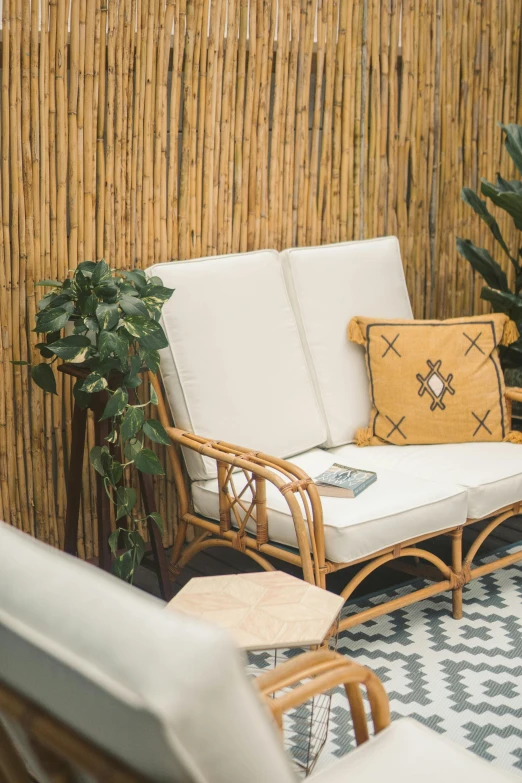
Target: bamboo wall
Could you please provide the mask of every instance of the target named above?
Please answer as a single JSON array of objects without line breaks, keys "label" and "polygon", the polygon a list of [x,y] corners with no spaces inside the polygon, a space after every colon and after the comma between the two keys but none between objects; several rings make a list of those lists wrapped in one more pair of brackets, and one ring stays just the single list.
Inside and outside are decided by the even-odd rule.
[{"label": "bamboo wall", "polygon": [[[116,267],[144,267],[158,261],[265,247],[287,247],[396,233],[401,241],[409,289],[417,316],[445,317],[477,311],[480,286],[454,249],[457,234],[491,246],[485,231],[459,200],[461,185],[476,185],[479,175],[511,174],[496,121],[522,121],[521,0],[266,0],[6,0],[2,8],[0,164],[0,517],[54,544],[62,544],[71,413],[70,386],[60,377],[60,396],[51,398],[29,384],[27,370],[9,362],[32,357],[34,304],[41,295],[33,281],[64,276],[81,260],[103,257]],[[88,557],[96,550],[92,477],[86,465],[80,552]],[[171,539],[175,495],[170,476],[157,485],[160,510],[169,521],[167,544]],[[503,221],[508,239],[514,240],[512,228]]]}]

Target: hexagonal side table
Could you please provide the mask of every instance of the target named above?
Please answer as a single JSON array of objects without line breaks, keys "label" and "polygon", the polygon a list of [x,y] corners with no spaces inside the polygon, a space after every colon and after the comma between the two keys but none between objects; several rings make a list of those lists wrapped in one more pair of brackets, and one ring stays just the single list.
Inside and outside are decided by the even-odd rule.
[{"label": "hexagonal side table", "polygon": [[[255,573],[193,578],[167,606],[167,610],[176,610],[214,623],[230,632],[240,648],[248,652],[248,673],[256,676],[277,665],[278,660],[285,660],[296,652],[326,644],[332,649],[336,648],[339,615],[344,602],[342,598],[282,572],[275,571]],[[315,697],[302,706],[285,716],[284,727],[285,746],[291,754],[297,767],[306,774],[310,773],[327,738],[331,697],[331,692]]]}]

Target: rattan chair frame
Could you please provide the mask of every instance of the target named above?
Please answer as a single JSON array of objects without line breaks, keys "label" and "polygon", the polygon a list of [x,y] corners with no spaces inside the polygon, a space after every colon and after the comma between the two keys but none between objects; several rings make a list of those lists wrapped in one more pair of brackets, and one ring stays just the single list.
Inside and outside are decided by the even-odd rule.
[{"label": "rattan chair frame", "polygon": [[[337,563],[326,558],[322,507],[320,497],[312,479],[300,468],[288,461],[221,441],[211,440],[172,426],[158,377],[149,372],[150,380],[158,397],[159,417],[173,444],[168,451],[176,485],[178,501],[178,527],[170,561],[170,573],[174,579],[197,553],[213,547],[230,547],[242,552],[267,570],[275,570],[267,556],[300,567],[306,581],[326,589],[326,575],[360,564],[365,564],[347,583],[341,594],[347,601],[366,577],[383,565],[396,565],[399,558],[412,557],[423,564],[415,568],[414,573],[429,579],[432,583],[369,608],[363,609],[340,620],[341,631],[437,594],[452,590],[452,614],[455,619],[461,619],[463,612],[463,586],[472,580],[522,559],[522,551],[503,556],[485,564],[473,565],[479,549],[487,538],[502,523],[520,511],[519,502],[500,508],[463,556],[463,529],[480,519],[468,519],[464,525],[449,525],[446,529],[408,539],[364,557],[347,562]],[[191,449],[217,462],[220,517],[219,523],[195,513],[191,506],[190,483],[182,466],[181,447]],[[266,510],[266,481],[276,486],[286,500],[294,525],[298,549],[291,551],[269,540]],[[441,535],[451,536],[452,542],[451,564],[417,545]],[[244,470],[253,498],[246,504],[236,492],[233,483],[234,469]],[[507,388],[506,401],[510,419],[512,401],[522,401],[522,388]],[[248,519],[256,522],[256,534],[251,535],[245,530]],[[197,534],[190,543],[186,543],[188,526],[193,526]],[[243,509],[243,516],[236,510],[238,505]],[[231,515],[235,515],[236,527],[232,523]]]},{"label": "rattan chair frame", "polygon": [[[23,735],[41,766],[53,781],[66,783],[83,780],[80,771],[103,783],[147,783],[149,779],[140,775],[37,705],[25,696],[0,680],[0,783],[28,783],[31,779],[23,758],[1,721],[2,716],[7,717]],[[390,725],[390,712],[388,698],[380,680],[371,670],[353,662],[338,653],[326,650],[317,650],[298,656],[256,679],[254,684],[264,705],[268,708],[278,726],[282,728],[282,717],[284,713],[306,703],[311,698],[338,686],[344,686],[351,712],[357,746],[366,741],[370,736],[361,689],[367,690],[375,735]],[[279,690],[293,686],[290,690],[278,695]]]}]

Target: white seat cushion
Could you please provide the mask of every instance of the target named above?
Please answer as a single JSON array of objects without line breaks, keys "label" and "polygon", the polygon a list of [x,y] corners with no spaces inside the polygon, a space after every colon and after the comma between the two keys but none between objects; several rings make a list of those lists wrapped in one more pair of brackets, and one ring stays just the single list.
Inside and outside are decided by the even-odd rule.
[{"label": "white seat cushion", "polygon": [[503,507],[522,500],[522,446],[510,443],[460,443],[400,447],[391,445],[363,448],[351,445],[331,450],[331,455],[335,460],[378,471],[382,469],[397,471],[406,475],[460,486],[466,489],[468,494],[468,519],[481,519]]},{"label": "white seat cushion", "polygon": [[475,783],[502,783],[506,781],[520,781],[520,776],[500,770],[470,752],[449,741],[413,719],[402,719],[392,723],[389,727],[334,764],[310,778],[310,783],[380,783],[443,783],[462,783],[468,781]]},{"label": "white seat cushion", "polygon": [[[462,524],[466,519],[466,494],[464,490],[448,484],[412,478],[402,473],[381,469],[376,482],[354,499],[322,497],[324,520],[326,557],[333,562],[345,563],[353,561],[405,540]],[[293,547],[297,545],[292,519],[283,495],[271,484],[267,482],[267,500],[269,535],[271,540]],[[209,518],[219,520],[218,480],[196,481],[192,486],[195,511]],[[319,449],[313,449],[292,459],[293,463],[305,470],[313,478],[333,463],[330,453]],[[233,477],[237,491],[245,487],[246,480],[242,472]],[[248,491],[242,499],[248,503]],[[255,527],[249,524],[249,530],[253,532]],[[351,463],[355,467],[359,467],[359,463]]]},{"label": "white seat cushion", "polygon": [[[164,263],[150,267],[146,273],[159,276],[165,285],[176,290],[163,309],[162,321],[170,346],[161,352],[161,372],[176,426],[209,438],[225,441],[282,457],[287,457],[320,444],[325,438],[325,427],[283,277],[278,254],[273,250],[213,257],[193,261]],[[190,478],[208,478],[216,475],[216,463],[188,449],[185,457]]]},{"label": "white seat cushion", "polygon": [[394,236],[377,239],[306,248],[298,248],[282,251],[281,258],[287,283],[318,393],[323,405],[328,431],[326,446],[336,446],[351,442],[357,429],[369,425],[370,403],[364,352],[361,347],[348,341],[346,332],[349,320],[356,315],[373,316],[387,318],[413,318],[405,282],[398,241]]}]

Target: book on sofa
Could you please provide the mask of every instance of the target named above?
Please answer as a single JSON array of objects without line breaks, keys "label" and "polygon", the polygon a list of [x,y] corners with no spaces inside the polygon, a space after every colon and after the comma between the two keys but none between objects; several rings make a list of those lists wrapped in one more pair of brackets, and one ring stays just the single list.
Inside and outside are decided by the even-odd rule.
[{"label": "book on sofa", "polygon": [[354,498],[377,480],[377,474],[374,472],[362,470],[335,463],[324,472],[313,479],[320,495],[325,496],[348,498]]}]

